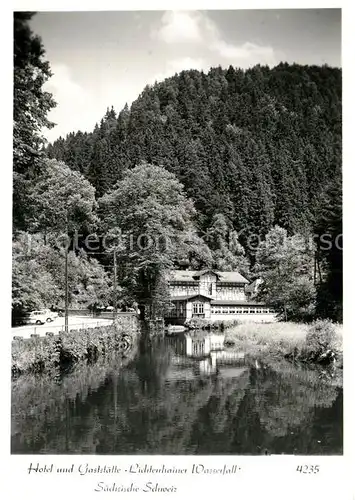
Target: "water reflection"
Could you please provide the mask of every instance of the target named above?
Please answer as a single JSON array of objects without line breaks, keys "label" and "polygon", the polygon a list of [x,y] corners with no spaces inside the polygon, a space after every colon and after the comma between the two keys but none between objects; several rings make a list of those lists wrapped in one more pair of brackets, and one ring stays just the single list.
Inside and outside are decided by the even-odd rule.
[{"label": "water reflection", "polygon": [[319,372],[299,369],[285,362],[272,367],[250,358],[244,353],[233,353],[223,349],[223,337],[197,332],[192,335],[182,335],[141,343],[137,354],[125,366],[120,359],[102,360],[92,366],[80,365],[75,371],[55,380],[44,377],[26,376],[14,381],[12,387],[12,453],[25,453],[142,454],[258,454],[267,449],[269,453],[326,454],[342,454],[342,391],[319,376]]},{"label": "water reflection", "polygon": [[170,337],[165,340],[166,344],[171,346],[172,350],[168,378],[178,378],[182,379],[193,378],[199,375],[205,376],[210,375],[217,375],[223,377],[236,377],[248,370],[245,353],[241,352],[229,352],[224,349],[224,335],[208,334],[204,332],[196,332],[191,335],[185,334],[178,337]]}]

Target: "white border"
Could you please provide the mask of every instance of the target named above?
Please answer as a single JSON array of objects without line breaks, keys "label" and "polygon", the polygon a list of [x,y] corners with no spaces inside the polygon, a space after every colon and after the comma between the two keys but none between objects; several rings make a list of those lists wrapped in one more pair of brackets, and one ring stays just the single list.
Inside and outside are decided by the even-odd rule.
[{"label": "white border", "polygon": [[[354,281],[354,258],[351,251],[354,247],[352,227],[353,179],[353,132],[350,120],[355,116],[353,67],[354,63],[352,39],[354,17],[351,7],[342,2],[326,1],[301,1],[293,2],[220,0],[216,2],[193,0],[176,2],[158,1],[147,3],[135,0],[126,3],[103,0],[97,3],[92,1],[76,2],[65,0],[48,2],[43,0],[16,1],[8,8],[3,6],[2,55],[3,74],[8,76],[1,80],[2,113],[1,135],[3,148],[2,176],[5,180],[1,183],[2,223],[3,243],[1,247],[1,306],[4,330],[1,368],[2,398],[7,403],[2,410],[1,435],[1,460],[3,476],[0,489],[4,498],[12,500],[25,498],[34,499],[65,497],[69,499],[83,496],[88,499],[98,495],[89,491],[92,479],[74,477],[64,481],[60,476],[40,477],[33,481],[26,470],[30,462],[65,464],[86,462],[85,456],[61,456],[49,457],[11,456],[9,452],[10,442],[10,347],[7,333],[10,323],[11,253],[12,115],[12,10],[136,10],[185,9],[213,9],[316,8],[343,8],[343,68],[344,90],[343,103],[344,125],[344,224],[345,241],[344,262],[344,320],[345,328],[344,341],[345,377],[344,390],[345,396],[344,457],[285,457],[173,457],[169,459],[156,457],[107,457],[91,456],[86,459],[92,464],[103,463],[159,463],[184,464],[199,463],[212,464],[237,463],[242,465],[244,471],[231,480],[224,477],[210,479],[206,478],[175,481],[181,491],[169,495],[175,498],[191,498],[197,495],[210,495],[226,494],[235,497],[282,499],[304,498],[328,500],[336,498],[350,500],[354,482],[351,475],[354,468],[354,433],[353,429],[354,413],[353,395],[354,391],[354,339],[352,309],[352,285]],[[301,463],[321,464],[322,474],[312,477],[297,475],[294,471],[295,465]],[[169,482],[169,478],[164,477],[164,482]],[[141,494],[132,496],[140,499]],[[130,495],[120,494],[124,498]]]}]

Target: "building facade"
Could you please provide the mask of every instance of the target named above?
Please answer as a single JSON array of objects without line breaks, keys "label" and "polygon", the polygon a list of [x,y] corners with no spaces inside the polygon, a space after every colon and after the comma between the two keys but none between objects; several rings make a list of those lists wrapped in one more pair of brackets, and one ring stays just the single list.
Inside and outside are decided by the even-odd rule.
[{"label": "building facade", "polygon": [[267,322],[274,321],[276,317],[274,309],[252,299],[252,293],[250,292],[253,288],[246,278],[237,272],[223,272],[207,270],[203,271],[194,271],[176,270],[171,273],[168,279],[170,298],[170,308],[165,319],[167,324],[183,324],[194,317],[212,321],[234,319],[245,321]]}]

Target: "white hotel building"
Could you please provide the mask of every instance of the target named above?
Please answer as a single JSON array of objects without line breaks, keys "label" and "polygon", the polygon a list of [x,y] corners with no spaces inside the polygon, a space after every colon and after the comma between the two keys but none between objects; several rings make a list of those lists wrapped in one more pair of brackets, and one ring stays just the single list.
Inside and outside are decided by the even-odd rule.
[{"label": "white hotel building", "polygon": [[219,320],[238,319],[251,322],[271,322],[276,320],[276,314],[273,309],[262,303],[252,300],[250,291],[254,286],[238,272],[223,272],[207,270],[201,271],[193,271],[177,270],[171,272],[168,278],[171,308],[165,319],[166,324],[181,324],[192,318],[201,318],[214,321]]}]

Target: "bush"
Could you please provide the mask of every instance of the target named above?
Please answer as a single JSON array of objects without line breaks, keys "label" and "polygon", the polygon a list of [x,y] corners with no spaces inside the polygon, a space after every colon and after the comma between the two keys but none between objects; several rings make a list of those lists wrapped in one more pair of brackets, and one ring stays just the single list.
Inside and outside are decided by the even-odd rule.
[{"label": "bush", "polygon": [[233,326],[236,326],[240,324],[240,321],[235,319],[229,320],[217,320],[213,321],[203,318],[191,318],[185,322],[185,326],[190,329],[215,330],[224,330]]},{"label": "bush", "polygon": [[43,338],[33,338],[26,340],[14,340],[12,346],[12,372],[14,376],[28,371],[37,372],[41,372],[45,370],[53,370],[59,363],[60,354],[58,348],[58,340],[51,337],[45,337]]},{"label": "bush", "polygon": [[185,326],[189,328],[190,329],[207,329],[211,327],[211,322],[208,322],[208,320],[201,318],[191,318],[185,322]]},{"label": "bush", "polygon": [[232,319],[228,320],[223,320],[222,323],[222,328],[223,330],[229,328],[240,325],[241,324],[240,320],[235,319]]},{"label": "bush", "polygon": [[299,357],[302,361],[319,363],[328,365],[332,363],[336,363],[340,366],[342,363],[342,353],[341,340],[338,334],[338,325],[329,320],[317,320],[311,324],[307,333],[304,346],[299,353]]},{"label": "bush", "polygon": [[306,338],[306,348],[315,353],[321,353],[330,349],[334,349],[336,343],[336,339],[337,335],[336,326],[332,321],[328,320],[317,320],[311,324],[307,333]]},{"label": "bush", "polygon": [[76,331],[72,330],[68,333],[63,333],[56,337],[49,336],[33,338],[26,340],[14,340],[12,344],[12,375],[19,375],[23,373],[36,373],[45,372],[84,360],[95,361],[100,356],[104,356],[114,352],[122,354],[126,353],[132,346],[138,333],[138,322],[121,318],[112,325],[107,325],[95,328],[86,328]]}]

